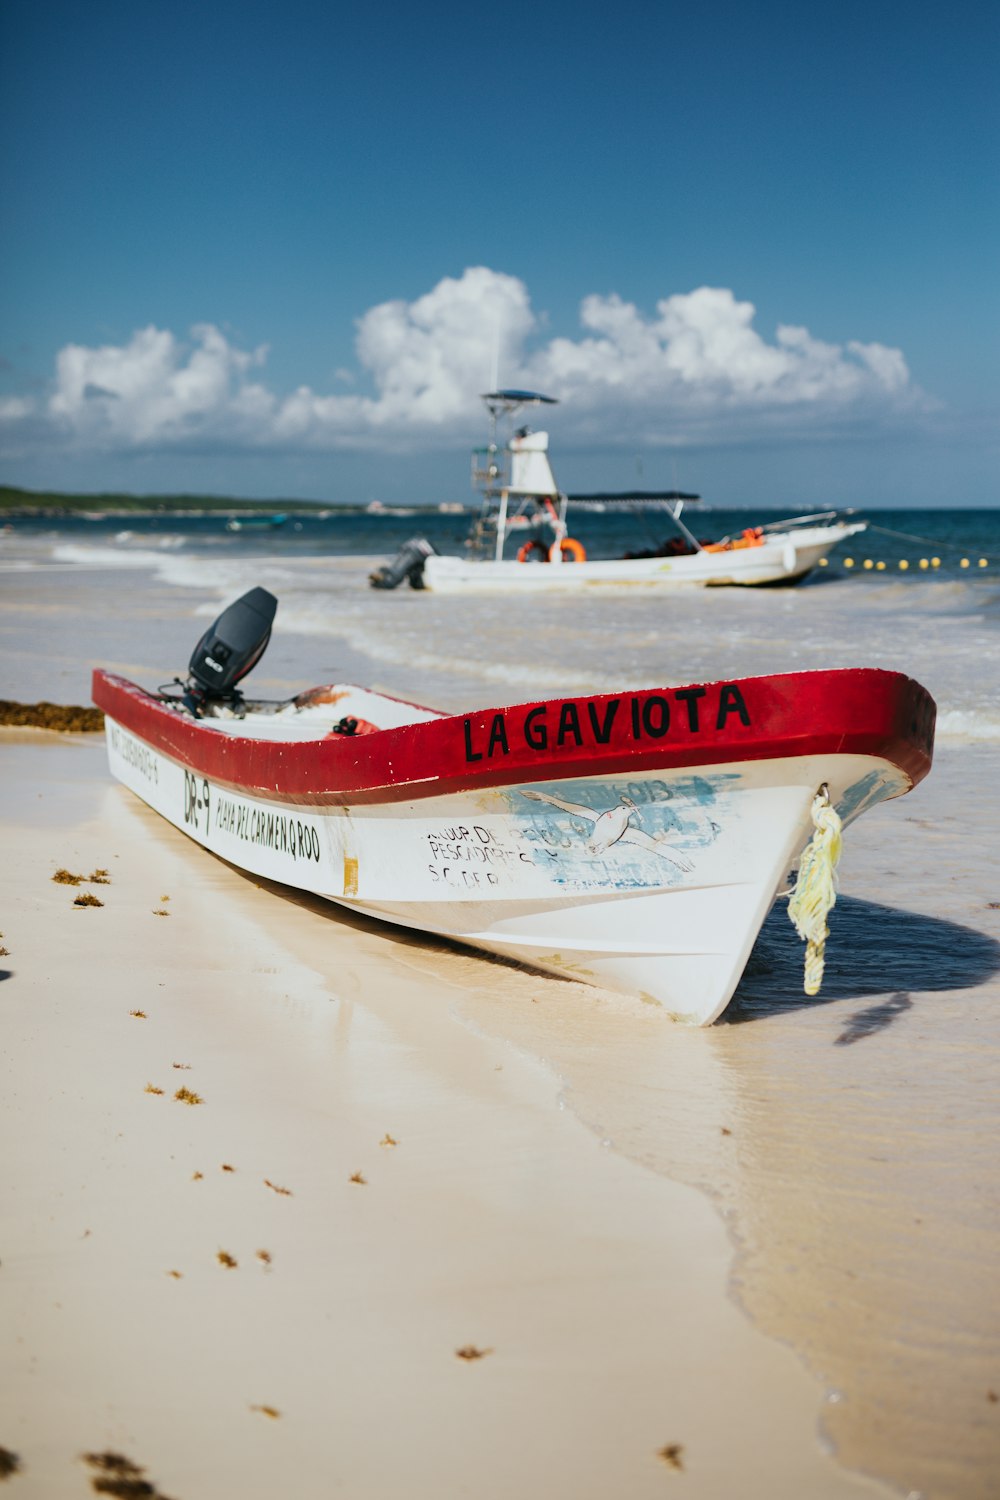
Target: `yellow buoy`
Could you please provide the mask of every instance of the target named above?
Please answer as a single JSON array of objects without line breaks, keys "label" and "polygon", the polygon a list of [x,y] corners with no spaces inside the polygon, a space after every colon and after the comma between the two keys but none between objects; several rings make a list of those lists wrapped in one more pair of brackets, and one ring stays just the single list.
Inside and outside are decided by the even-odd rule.
[{"label": "yellow buoy", "polygon": [[984,568],[988,566],[988,559],[983,557],[978,559],[978,565],[980,568]]},{"label": "yellow buoy", "polygon": [[828,559],[824,557],[819,560],[818,566],[823,567],[828,566]]},{"label": "yellow buoy", "polygon": [[967,557],[960,558],[960,568],[967,569],[970,565],[970,561]]},{"label": "yellow buoy", "polygon": [[874,566],[874,562],[870,559],[865,559],[863,563],[864,570],[871,570]]},{"label": "yellow buoy", "polygon": [[885,570],[886,566],[886,562],[879,560],[875,565],[877,570]]},{"label": "yellow buoy", "polygon": [[910,565],[907,559],[901,559],[898,566],[900,570],[907,570]]},{"label": "yellow buoy", "polygon": [[938,556],[932,557],[930,561],[933,568],[938,568],[941,564],[941,559]]},{"label": "yellow buoy", "polygon": [[844,567],[849,569],[854,567],[854,559],[851,557],[846,557],[844,560]]},{"label": "yellow buoy", "polygon": [[924,570],[928,569],[929,565],[928,559],[922,557],[919,561],[919,565],[920,569]]}]

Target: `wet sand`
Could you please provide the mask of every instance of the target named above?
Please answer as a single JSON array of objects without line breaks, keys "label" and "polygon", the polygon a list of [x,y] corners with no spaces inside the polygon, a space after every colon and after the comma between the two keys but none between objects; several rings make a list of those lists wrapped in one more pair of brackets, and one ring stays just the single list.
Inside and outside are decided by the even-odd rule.
[{"label": "wet sand", "polygon": [[[794,1349],[825,1384],[821,1428],[843,1464],[882,1477],[905,1495],[992,1500],[1000,1470],[1000,1306],[994,1290],[999,1224],[995,1119],[1000,1057],[1000,892],[996,879],[997,804],[982,797],[996,763],[992,747],[943,746],[930,779],[900,804],[884,804],[848,830],[822,993],[813,1001],[801,995],[801,951],[781,902],[769,917],[736,996],[720,1023],[706,1031],[664,1030],[650,1014],[621,1019],[592,1005],[586,1018],[575,996],[521,1014],[477,996],[466,1013],[490,1031],[544,1056],[561,1079],[566,1104],[617,1151],[654,1172],[699,1186],[714,1202],[734,1242],[731,1292],[757,1326]],[[939,882],[914,891],[911,874],[927,866],[928,848],[944,859]],[[964,831],[962,859],[949,857],[956,827]]]}]

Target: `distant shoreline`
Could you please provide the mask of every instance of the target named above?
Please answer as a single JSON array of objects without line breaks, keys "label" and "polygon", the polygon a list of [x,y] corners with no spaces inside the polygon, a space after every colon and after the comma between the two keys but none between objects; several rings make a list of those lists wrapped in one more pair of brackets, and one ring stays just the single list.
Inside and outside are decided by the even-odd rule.
[{"label": "distant shoreline", "polygon": [[31,491],[17,487],[0,485],[0,516],[30,518],[72,514],[91,518],[168,515],[189,517],[211,514],[281,521],[298,517],[325,518],[332,513],[339,515],[389,515],[431,513],[468,513],[468,507],[454,502],[442,502],[438,504],[388,505],[378,501],[363,503],[276,499],[254,500],[243,498],[186,494],[140,495],[112,492],[91,494]]},{"label": "distant shoreline", "polygon": [[[260,500],[222,496],[189,494],[136,495],[126,492],[81,493],[36,491],[0,484],[0,518],[38,518],[74,515],[96,519],[163,516],[194,517],[214,513],[235,518],[270,519],[307,517],[325,519],[332,514],[339,516],[391,516],[431,514],[475,515],[476,506],[453,502],[398,504],[325,501],[268,499]],[[719,510],[730,512],[756,511],[762,514],[787,515],[795,508],[790,505],[715,504],[703,501],[697,509],[700,516]],[[945,511],[953,514],[996,511],[1000,505],[912,506],[913,511]],[[847,508],[853,514],[889,514],[907,507],[856,506]]]},{"label": "distant shoreline", "polygon": [[70,512],[115,515],[172,513],[194,515],[210,512],[255,515],[274,512],[311,515],[332,509],[364,511],[364,506],[340,506],[330,503],[301,500],[267,500],[257,501],[220,496],[207,496],[187,494],[147,495],[114,492],[93,494],[31,491],[17,487],[0,485],[0,512],[24,515],[43,515]]}]

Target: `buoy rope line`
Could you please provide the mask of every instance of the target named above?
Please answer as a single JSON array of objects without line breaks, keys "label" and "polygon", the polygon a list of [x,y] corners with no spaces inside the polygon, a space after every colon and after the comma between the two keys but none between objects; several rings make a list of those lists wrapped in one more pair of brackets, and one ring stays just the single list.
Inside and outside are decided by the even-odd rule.
[{"label": "buoy rope line", "polygon": [[934,539],[922,536],[902,532],[868,523],[867,531],[931,547],[939,547],[956,551],[964,551],[969,550],[971,544],[967,543],[950,542],[942,539]]},{"label": "buoy rope line", "polygon": [[804,971],[804,992],[811,997],[819,992],[825,966],[825,946],[829,933],[827,919],[836,901],[837,889],[837,868],[842,850],[842,820],[830,802],[828,785],[824,783],[813,798],[810,811],[814,832],[801,857],[796,884],[788,904],[788,914],[799,935],[807,944]]},{"label": "buoy rope line", "polygon": [[[973,550],[970,545],[938,539],[932,539],[879,526],[869,523],[866,529],[871,533],[953,553],[964,553],[958,560],[960,569],[967,570],[973,566],[973,560],[969,553]],[[937,570],[942,566],[941,556],[920,557],[913,565],[922,571]],[[884,560],[865,558],[860,565],[866,571],[886,571],[892,564]],[[995,559],[986,554],[975,557],[975,565],[980,569],[987,569]],[[844,570],[853,570],[857,564],[857,559],[851,555],[841,559]],[[908,571],[912,565],[910,559],[902,558],[895,563],[900,571]],[[820,566],[828,566],[828,559],[820,559]]]}]

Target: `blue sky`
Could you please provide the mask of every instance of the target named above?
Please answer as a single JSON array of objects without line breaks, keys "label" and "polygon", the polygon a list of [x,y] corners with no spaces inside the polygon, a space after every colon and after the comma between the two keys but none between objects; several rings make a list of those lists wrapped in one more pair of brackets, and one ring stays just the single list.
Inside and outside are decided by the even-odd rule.
[{"label": "blue sky", "polygon": [[1000,9],[963,0],[944,9],[848,0],[833,8],[718,3],[520,4],[485,10],[464,4],[130,3],[8,0],[0,15],[0,226],[4,271],[0,300],[0,482],[78,490],[182,491],[341,501],[469,499],[467,447],[486,436],[479,394],[492,382],[541,388],[561,401],[547,417],[557,478],[569,490],[680,484],[719,504],[996,504],[1000,326],[997,290]]}]

